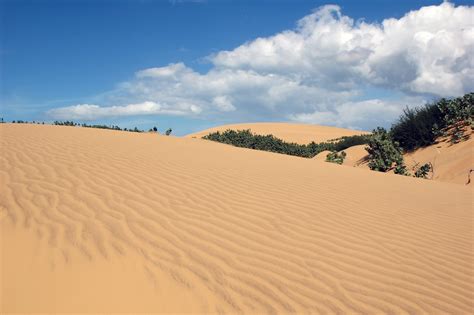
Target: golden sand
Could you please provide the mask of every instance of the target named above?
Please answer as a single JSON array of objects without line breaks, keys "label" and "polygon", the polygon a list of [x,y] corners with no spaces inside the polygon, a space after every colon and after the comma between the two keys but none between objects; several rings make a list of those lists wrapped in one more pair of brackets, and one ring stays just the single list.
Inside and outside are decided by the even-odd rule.
[{"label": "golden sand", "polygon": [[394,313],[467,314],[473,312],[474,273],[473,268],[473,192],[465,186],[373,172],[295,157],[237,148],[204,140],[71,127],[0,124],[0,187],[1,263],[0,312],[96,312],[291,313]]}]

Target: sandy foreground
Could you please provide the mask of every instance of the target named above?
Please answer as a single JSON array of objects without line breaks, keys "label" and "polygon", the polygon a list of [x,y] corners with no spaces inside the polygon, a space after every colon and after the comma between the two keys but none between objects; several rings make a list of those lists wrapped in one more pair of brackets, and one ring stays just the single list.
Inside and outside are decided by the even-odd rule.
[{"label": "sandy foreground", "polygon": [[0,256],[0,312],[94,312],[293,313],[393,313],[468,314],[474,311],[473,195],[470,188],[460,185],[384,174],[307,159],[237,148],[204,140],[71,127],[0,124]]},{"label": "sandy foreground", "polygon": [[365,134],[369,132],[333,127],[305,124],[287,123],[244,123],[240,124],[232,124],[220,126],[208,129],[195,133],[187,135],[186,137],[191,137],[200,138],[212,132],[218,131],[222,132],[228,129],[235,130],[244,130],[249,129],[254,133],[262,135],[272,134],[276,137],[288,142],[293,142],[301,144],[307,144],[313,141],[317,143],[323,142],[345,136],[349,136]]}]

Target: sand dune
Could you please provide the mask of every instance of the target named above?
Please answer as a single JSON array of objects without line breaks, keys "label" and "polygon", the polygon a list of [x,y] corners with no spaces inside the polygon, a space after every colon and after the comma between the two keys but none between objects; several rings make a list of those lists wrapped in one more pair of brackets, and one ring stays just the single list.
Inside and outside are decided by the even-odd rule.
[{"label": "sand dune", "polygon": [[[471,136],[467,141],[463,141],[456,144],[451,144],[447,139],[442,139],[439,143],[404,154],[404,158],[408,171],[412,174],[422,165],[426,163],[431,163],[434,169],[434,173],[430,173],[428,178],[433,180],[465,185],[468,178],[469,170],[474,169],[474,137]],[[357,145],[344,150],[347,155],[342,165],[366,169],[369,169],[367,159],[368,155],[364,145]],[[314,160],[324,161],[329,151],[324,151],[315,156]],[[472,176],[470,187],[474,187],[474,173]]]},{"label": "sand dune", "polygon": [[357,145],[352,147],[351,147],[344,150],[347,154],[345,160],[344,158],[343,165],[344,165],[362,168],[369,169],[368,166],[367,156],[368,156],[366,149],[366,145]]},{"label": "sand dune", "polygon": [[474,275],[472,191],[464,186],[383,174],[295,157],[243,149],[197,139],[68,127],[0,124],[0,185],[1,263],[0,312],[106,312],[281,313],[448,314],[467,314],[473,312]]},{"label": "sand dune", "polygon": [[369,132],[341,128],[315,125],[290,123],[249,123],[245,124],[235,124],[219,126],[188,135],[185,137],[194,137],[199,138],[213,132],[220,131],[224,131],[228,129],[237,130],[244,130],[249,129],[254,133],[263,135],[272,134],[275,136],[288,142],[293,142],[301,144],[307,144],[313,141],[317,143],[346,136],[365,134]]},{"label": "sand dune", "polygon": [[[361,168],[369,169],[367,159],[366,161],[367,156],[367,152],[365,149],[366,145],[356,145],[340,151],[340,152],[344,151],[346,154],[346,156],[342,164],[342,165]],[[326,161],[327,155],[332,152],[327,150],[319,153],[312,160],[321,161]]]},{"label": "sand dune", "polygon": [[461,184],[465,184],[467,181],[469,170],[474,168],[474,136],[471,132],[471,137],[467,140],[452,145],[448,139],[440,139],[440,142],[425,148],[422,148],[410,153],[404,155],[405,161],[410,170],[426,163],[432,163],[434,171],[432,175],[432,179],[442,181]]},{"label": "sand dune", "polygon": [[[466,184],[468,178],[469,170],[474,168],[474,138],[472,137],[466,141],[463,141],[456,144],[452,144],[444,138],[439,143],[404,154],[404,160],[410,173],[413,174],[417,168],[426,163],[431,163],[434,169],[434,173],[430,173],[429,179],[458,184]],[[347,154],[343,164],[349,166],[368,169],[368,165],[366,159],[368,155],[363,144],[358,146],[354,146],[344,150]]]},{"label": "sand dune", "polygon": [[314,156],[312,159],[316,161],[326,161],[327,155],[331,153],[331,151],[326,150],[324,151],[323,151]]}]

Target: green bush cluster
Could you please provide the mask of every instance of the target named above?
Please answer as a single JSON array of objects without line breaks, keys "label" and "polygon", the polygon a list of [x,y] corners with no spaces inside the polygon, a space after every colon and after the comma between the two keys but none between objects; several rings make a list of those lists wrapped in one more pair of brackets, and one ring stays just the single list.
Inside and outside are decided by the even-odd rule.
[{"label": "green bush cluster", "polygon": [[474,117],[474,93],[469,93],[461,97],[450,100],[442,99],[438,102],[438,106],[443,116],[445,123],[450,126],[458,124],[468,125],[472,125]]},{"label": "green bush cluster", "polygon": [[78,124],[72,121],[54,121],[53,123],[54,125],[67,126],[77,126]]},{"label": "green bush cluster", "polygon": [[366,144],[368,143],[371,136],[369,133],[365,135],[343,136],[343,137],[328,141],[321,144],[319,145],[324,145],[328,147],[329,150],[334,151],[341,151],[353,146]]},{"label": "green bush cluster", "polygon": [[86,128],[95,128],[100,129],[115,130],[120,131],[139,132],[143,132],[145,131],[139,129],[136,127],[128,129],[129,128],[123,128],[123,129],[116,125],[103,125],[97,124],[91,125],[84,123],[80,124],[73,121],[54,121],[53,123],[54,125],[67,126],[80,126]]},{"label": "green bush cluster", "polygon": [[439,107],[447,126],[452,128],[449,130],[450,134],[451,142],[456,143],[463,139],[469,137],[465,135],[466,127],[470,126],[471,130],[474,129],[474,93],[470,93],[458,98],[449,101],[443,100],[440,101]]},{"label": "green bush cluster", "polygon": [[397,123],[393,124],[390,131],[391,137],[406,151],[411,151],[415,149],[433,144],[438,136],[440,135],[440,129],[444,128],[445,124],[442,113],[436,103],[434,104],[429,104],[419,108],[411,109],[407,108],[404,110]]},{"label": "green bush cluster", "polygon": [[446,133],[449,128],[452,128],[451,135],[452,142],[457,142],[465,136],[464,133],[465,127],[469,125],[474,129],[474,93],[469,93],[464,96],[452,99],[441,99],[436,102],[424,106],[419,108],[412,109],[406,108],[396,123],[392,125],[390,132],[391,138],[398,143],[404,151],[410,151],[433,144],[438,137]]},{"label": "green bush cluster", "polygon": [[299,144],[286,142],[272,135],[258,135],[253,133],[249,130],[231,130],[229,129],[223,132],[214,132],[202,137],[205,139],[240,147],[277,153],[310,158],[321,152],[326,150],[335,151],[339,151],[354,145],[363,144],[367,143],[370,137],[368,136],[348,136],[332,140],[328,142],[318,143],[312,142],[308,144]]},{"label": "green bush cluster", "polygon": [[[389,132],[382,128],[378,128],[374,131],[366,149],[369,154],[369,169],[385,172],[393,169],[396,174],[411,175],[407,172],[402,153],[433,144],[439,136],[444,134],[451,129],[451,141],[456,142],[465,137],[464,133],[466,126],[470,125],[473,129],[474,107],[474,93],[470,93],[463,96],[449,100],[443,99],[423,107],[412,109],[406,108],[398,121],[394,124]],[[428,173],[433,170],[431,164],[425,164],[416,170],[413,176],[422,178],[426,178]]]},{"label": "green bush cluster", "polygon": [[[19,120],[12,120],[12,122],[10,123],[16,124],[14,123],[21,124],[43,124],[44,126],[44,122],[36,121],[34,120],[30,122],[29,121]],[[7,122],[2,119],[4,118],[1,118],[0,123],[5,123]]]},{"label": "green bush cluster", "polygon": [[329,162],[338,164],[342,164],[346,156],[346,153],[343,151],[339,152],[341,153],[336,152],[332,152],[327,155],[326,158],[326,162]]},{"label": "green bush cluster", "polygon": [[417,169],[414,174],[414,177],[426,179],[429,172],[433,170],[431,163],[427,163],[425,164],[424,164]]},{"label": "green bush cluster", "polygon": [[370,169],[382,172],[386,172],[392,169],[398,174],[406,174],[406,168],[403,161],[402,151],[398,143],[392,139],[390,135],[384,128],[379,127],[374,130],[366,149],[369,155],[368,157],[369,161],[368,165]]}]

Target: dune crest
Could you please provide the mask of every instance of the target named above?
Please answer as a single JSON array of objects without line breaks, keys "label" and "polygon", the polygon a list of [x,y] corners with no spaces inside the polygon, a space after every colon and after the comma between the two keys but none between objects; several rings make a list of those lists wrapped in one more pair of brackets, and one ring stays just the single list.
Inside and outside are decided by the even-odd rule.
[{"label": "dune crest", "polygon": [[121,312],[268,313],[472,313],[474,285],[473,262],[473,214],[471,190],[462,186],[398,176],[392,176],[295,157],[237,148],[195,139],[68,127],[0,124],[0,205],[2,282],[0,290],[1,312]]},{"label": "dune crest", "polygon": [[271,134],[287,142],[292,142],[302,144],[307,144],[313,141],[317,143],[323,142],[345,136],[349,136],[365,134],[369,132],[333,127],[316,125],[292,123],[243,123],[241,124],[235,124],[225,125],[207,129],[199,132],[187,135],[186,137],[191,137],[200,138],[210,133],[218,131],[224,131],[228,129],[235,130],[244,130],[249,129],[254,133],[262,135]]}]

